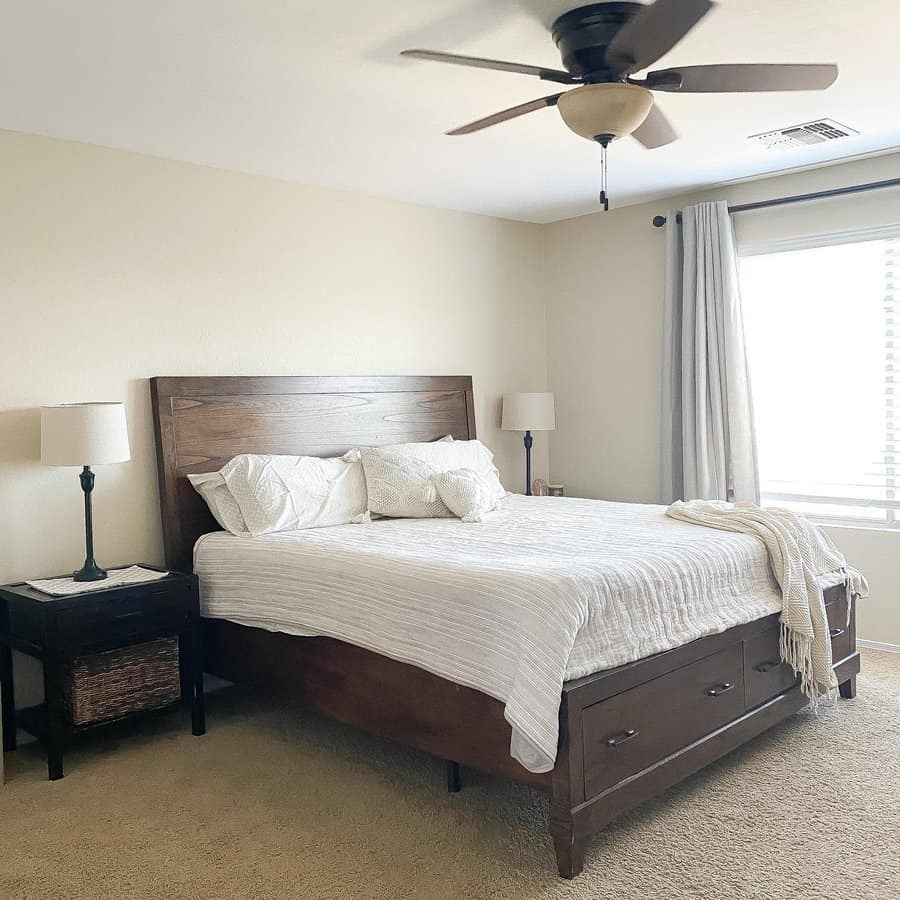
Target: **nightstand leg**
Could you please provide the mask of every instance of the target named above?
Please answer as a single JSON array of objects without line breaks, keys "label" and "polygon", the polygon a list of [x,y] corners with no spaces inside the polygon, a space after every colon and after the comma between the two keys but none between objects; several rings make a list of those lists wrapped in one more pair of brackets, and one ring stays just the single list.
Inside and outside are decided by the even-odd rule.
[{"label": "nightstand leg", "polygon": [[4,645],[0,647],[0,707],[2,707],[2,719],[3,751],[11,751],[17,748],[13,673],[11,651],[8,646]]},{"label": "nightstand leg", "polygon": [[204,734],[206,730],[205,717],[205,699],[203,675],[203,659],[201,639],[201,623],[198,619],[192,623],[191,632],[191,649],[190,660],[193,679],[192,726],[192,733],[198,736]]},{"label": "nightstand leg", "polygon": [[445,765],[446,767],[447,789],[448,793],[455,793],[460,792],[461,788],[460,781],[460,768],[458,763],[451,761],[446,761]]},{"label": "nightstand leg", "polygon": [[57,780],[63,778],[63,752],[65,740],[65,713],[61,690],[62,674],[60,662],[52,658],[44,658],[44,685],[47,722],[46,742],[49,780]]},{"label": "nightstand leg", "polygon": [[181,696],[182,703],[187,707],[193,705],[193,655],[191,631],[190,626],[179,634],[179,673]]}]

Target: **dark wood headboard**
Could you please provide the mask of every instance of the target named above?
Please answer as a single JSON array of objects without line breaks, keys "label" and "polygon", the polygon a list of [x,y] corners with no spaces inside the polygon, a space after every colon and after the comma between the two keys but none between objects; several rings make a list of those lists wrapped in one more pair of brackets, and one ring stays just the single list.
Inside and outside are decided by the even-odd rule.
[{"label": "dark wood headboard", "polygon": [[334,457],[355,446],[375,446],[410,441],[430,441],[449,434],[460,440],[476,438],[471,376],[413,376],[333,377],[231,376],[227,377],[159,377],[150,379],[160,490],[161,510],[166,566],[191,572],[193,546],[200,535],[218,528],[204,501],[187,482],[186,474],[217,470],[235,455],[246,452]]}]

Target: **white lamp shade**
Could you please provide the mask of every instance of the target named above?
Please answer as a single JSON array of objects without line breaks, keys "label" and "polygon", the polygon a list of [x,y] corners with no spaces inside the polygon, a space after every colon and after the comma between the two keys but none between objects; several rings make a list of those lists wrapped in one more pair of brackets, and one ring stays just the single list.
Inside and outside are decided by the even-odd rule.
[{"label": "white lamp shade", "polygon": [[41,408],[41,462],[50,466],[81,466],[122,462],[131,459],[124,405],[116,402],[104,403],[85,403]]},{"label": "white lamp shade", "polygon": [[554,394],[547,392],[523,393],[503,394],[501,429],[519,431],[547,431],[555,429]]}]

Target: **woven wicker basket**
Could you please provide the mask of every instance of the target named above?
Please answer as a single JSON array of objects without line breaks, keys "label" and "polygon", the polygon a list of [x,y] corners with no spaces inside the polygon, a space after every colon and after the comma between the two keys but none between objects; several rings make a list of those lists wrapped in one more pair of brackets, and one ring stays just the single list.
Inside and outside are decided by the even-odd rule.
[{"label": "woven wicker basket", "polygon": [[180,690],[178,638],[169,637],[76,659],[65,667],[63,678],[64,701],[68,718],[72,724],[83,725],[123,716],[133,712],[160,708],[179,698]]}]

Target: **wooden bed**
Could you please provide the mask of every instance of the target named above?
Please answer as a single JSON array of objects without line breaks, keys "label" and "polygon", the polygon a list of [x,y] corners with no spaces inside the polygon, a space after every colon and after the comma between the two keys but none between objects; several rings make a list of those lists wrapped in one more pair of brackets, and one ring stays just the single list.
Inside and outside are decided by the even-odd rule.
[{"label": "wooden bed", "polygon": [[[571,879],[582,870],[586,840],[620,813],[661,792],[800,709],[806,703],[789,668],[779,662],[777,614],[623,666],[564,683],[561,696],[559,749],[554,772],[540,775],[528,772],[509,756],[511,731],[500,701],[422,670],[335,639],[288,636],[214,619],[205,620],[206,670],[229,680],[257,685],[268,693],[281,692],[330,717],[459,763],[530,784],[551,794],[550,825],[560,875]],[[450,433],[458,440],[476,437],[471,377],[261,377],[168,377],[151,379],[166,565],[191,572],[193,544],[201,534],[218,529],[205,504],[186,479],[186,474],[216,470],[238,452],[334,456],[352,447],[433,440]],[[860,665],[855,640],[855,614],[841,585],[825,593],[841,695],[852,698]]]}]

